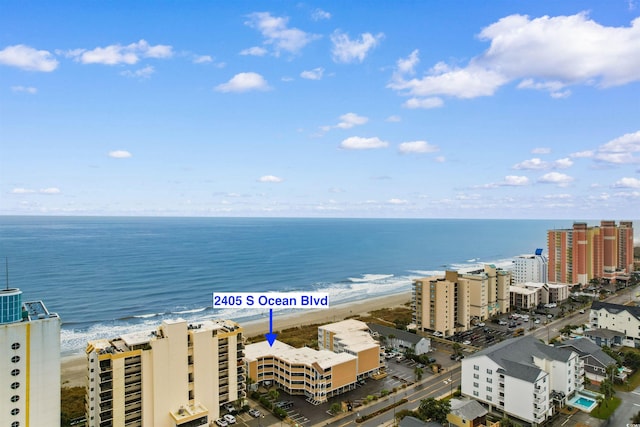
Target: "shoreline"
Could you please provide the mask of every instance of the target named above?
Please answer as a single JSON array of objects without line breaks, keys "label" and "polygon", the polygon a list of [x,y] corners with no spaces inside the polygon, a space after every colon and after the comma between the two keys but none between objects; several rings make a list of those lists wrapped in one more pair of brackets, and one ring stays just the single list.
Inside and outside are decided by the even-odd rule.
[{"label": "shoreline", "polygon": [[[354,315],[364,315],[374,310],[402,306],[411,299],[411,291],[405,291],[400,293],[381,296],[369,299],[344,303],[329,308],[288,314],[274,318],[273,325],[274,332],[301,325],[333,323]],[[86,368],[86,360],[83,349],[79,349],[77,353],[61,357],[61,387],[85,387],[87,375]],[[244,330],[244,337],[249,338],[267,333],[269,329],[269,323],[267,318],[266,320],[255,320],[239,324]]]}]

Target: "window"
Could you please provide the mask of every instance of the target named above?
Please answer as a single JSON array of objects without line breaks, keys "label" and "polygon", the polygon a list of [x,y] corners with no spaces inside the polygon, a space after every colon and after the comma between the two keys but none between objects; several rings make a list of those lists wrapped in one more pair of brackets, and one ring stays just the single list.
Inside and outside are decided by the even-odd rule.
[{"label": "window", "polygon": [[11,398],[11,402],[12,402],[16,403],[15,402],[19,401],[20,397],[19,395],[13,395]]},{"label": "window", "polygon": [[16,355],[11,358],[11,362],[16,363],[18,363],[20,360],[20,356],[19,356]]},{"label": "window", "polygon": [[20,347],[20,343],[16,343],[18,342],[11,344],[11,348],[14,350],[18,350]]},{"label": "window", "polygon": [[15,382],[11,384],[11,388],[14,389],[14,390],[19,388],[20,387],[20,383],[19,382]]},{"label": "window", "polygon": [[492,374],[492,370],[490,369],[488,369],[486,370],[487,374]]},{"label": "window", "polygon": [[490,395],[486,395],[486,400],[488,401],[492,401],[492,397]]},{"label": "window", "polygon": [[19,414],[20,410],[17,408],[15,408],[11,410],[11,415],[15,415],[14,416]]},{"label": "window", "polygon": [[488,386],[486,387],[486,391],[491,392],[492,392],[492,387]]},{"label": "window", "polygon": [[480,385],[476,382],[474,382],[473,385],[474,387],[478,387]]},{"label": "window", "polygon": [[479,366],[478,365],[474,365],[474,370],[479,370]]},{"label": "window", "polygon": [[474,373],[473,375],[474,379],[479,379],[479,374]]},{"label": "window", "polygon": [[479,395],[478,391],[473,391],[473,395],[477,397],[478,395],[479,397]]},{"label": "window", "polygon": [[14,376],[18,376],[20,374],[20,370],[18,369],[14,369],[11,371],[11,375]]},{"label": "window", "polygon": [[492,383],[492,378],[487,377],[486,379],[487,383]]},{"label": "window", "polygon": [[17,421],[13,421],[15,422],[12,422],[11,427],[19,427],[20,425],[21,424]]}]

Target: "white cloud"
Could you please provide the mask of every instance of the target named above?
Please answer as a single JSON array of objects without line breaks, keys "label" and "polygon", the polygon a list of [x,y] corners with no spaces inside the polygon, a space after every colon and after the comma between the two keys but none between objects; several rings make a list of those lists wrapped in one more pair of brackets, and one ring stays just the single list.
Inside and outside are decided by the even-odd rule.
[{"label": "white cloud", "polygon": [[444,103],[441,97],[416,98],[414,97],[407,100],[403,105],[403,107],[411,109],[426,109],[437,108],[442,107]]},{"label": "white cloud", "polygon": [[24,70],[31,71],[50,72],[56,69],[59,63],[49,51],[43,50],[37,50],[29,46],[20,44],[7,47],[0,51],[0,64],[16,67]]},{"label": "white cloud", "polygon": [[368,117],[360,116],[355,113],[350,112],[340,116],[340,122],[335,127],[343,129],[348,129],[353,127],[357,125],[362,125],[368,122]]},{"label": "white cloud", "polygon": [[625,134],[606,143],[598,147],[595,152],[589,152],[594,160],[601,162],[615,164],[625,164],[640,163],[640,157],[633,154],[640,152],[640,131]]},{"label": "white cloud", "polygon": [[120,159],[124,158],[128,158],[132,157],[132,155],[129,151],[121,150],[113,150],[115,151],[110,151],[108,154],[109,157],[114,158]]},{"label": "white cloud", "polygon": [[62,193],[60,192],[62,191],[58,188],[54,187],[52,187],[48,188],[40,189],[39,192],[41,194],[53,195]]},{"label": "white cloud", "polygon": [[23,188],[15,188],[10,192],[13,194],[31,194],[36,192],[35,190]]},{"label": "white cloud", "polygon": [[93,50],[77,49],[68,51],[67,55],[84,64],[99,64],[110,65],[127,64],[131,65],[135,64],[142,58],[146,58],[165,59],[173,56],[173,48],[168,45],[150,45],[145,40],[141,39],[140,41],[124,46],[117,44],[111,45],[104,47],[97,47]]},{"label": "white cloud", "polygon": [[518,88],[549,91],[553,98],[562,98],[571,94],[565,87],[580,84],[603,88],[621,85],[640,80],[640,18],[635,18],[628,27],[604,26],[588,18],[587,12],[569,16],[531,18],[518,14],[505,17],[483,29],[478,36],[480,40],[490,42],[490,47],[483,53],[471,59],[465,67],[452,67],[443,63],[436,64],[425,77],[407,80],[417,62],[415,50],[409,58],[398,61],[396,69],[388,86],[404,95],[421,96],[446,95],[461,98],[470,98],[493,95],[498,88],[510,82],[520,80]]},{"label": "white cloud", "polygon": [[351,40],[348,34],[336,31],[331,35],[331,40],[333,44],[332,55],[334,61],[340,63],[362,62],[364,60],[371,49],[375,48],[384,37],[385,36],[381,33],[374,36],[370,33],[362,33],[359,40]]},{"label": "white cloud", "polygon": [[323,76],[324,70],[324,68],[319,67],[312,70],[304,71],[300,74],[301,77],[306,79],[315,80],[321,80]]},{"label": "white cloud", "polygon": [[279,177],[271,175],[266,175],[259,178],[258,181],[264,183],[279,183],[283,182],[283,179]]},{"label": "white cloud", "polygon": [[152,66],[147,66],[145,67],[134,71],[128,70],[122,71],[120,74],[126,77],[135,78],[147,79],[148,78],[155,72],[155,68]]},{"label": "white cloud", "polygon": [[397,115],[392,115],[388,117],[384,120],[387,122],[395,123],[400,122],[402,121],[401,117]]},{"label": "white cloud", "polygon": [[588,158],[593,157],[594,153],[594,151],[590,150],[584,150],[586,151],[582,151],[573,153],[570,154],[570,157],[575,158]]},{"label": "white cloud", "polygon": [[565,174],[557,172],[551,172],[544,175],[538,179],[538,183],[544,183],[555,184],[559,186],[566,186],[572,182],[573,182],[574,178]]},{"label": "white cloud", "polygon": [[331,14],[321,9],[318,8],[313,11],[311,16],[314,21],[325,20],[327,20],[331,18]]},{"label": "white cloud", "polygon": [[640,179],[629,177],[624,177],[617,181],[612,185],[612,188],[633,188],[640,189]]},{"label": "white cloud", "polygon": [[543,198],[548,199],[560,199],[564,200],[567,199],[571,199],[574,197],[570,194],[564,193],[562,194],[558,194],[544,195]]},{"label": "white cloud", "polygon": [[503,181],[502,185],[507,186],[519,186],[528,185],[529,183],[529,178],[525,176],[521,176],[510,175],[506,176],[505,175],[504,183]]},{"label": "white cloud", "polygon": [[533,159],[526,160],[513,166],[512,169],[523,170],[532,170],[547,169],[549,166],[548,162],[543,161],[539,158],[531,158]]},{"label": "white cloud", "polygon": [[12,86],[11,89],[14,92],[22,92],[30,94],[36,94],[37,92],[37,88],[33,87],[17,86]]},{"label": "white cloud", "polygon": [[426,141],[413,141],[409,142],[404,142],[399,145],[399,152],[403,154],[412,153],[431,153],[439,151],[439,148],[435,145],[431,144]]},{"label": "white cloud", "polygon": [[208,63],[213,62],[213,58],[209,55],[197,55],[193,60],[193,62],[197,64],[204,63]]},{"label": "white cloud", "polygon": [[534,148],[531,152],[533,154],[547,154],[551,153],[551,149],[546,147],[536,147],[538,148]]},{"label": "white cloud", "polygon": [[244,49],[240,52],[240,55],[247,56],[260,56],[260,57],[265,55],[269,52],[264,48],[256,46],[250,48]]},{"label": "white cloud", "polygon": [[357,137],[350,137],[344,140],[340,145],[341,149],[356,150],[375,149],[380,148],[384,148],[388,146],[387,142],[383,141],[376,137],[369,138]]},{"label": "white cloud", "polygon": [[511,168],[521,170],[534,170],[557,169],[565,169],[570,167],[573,165],[573,161],[569,158],[562,158],[555,161],[551,162],[544,161],[539,158],[531,158],[533,159],[526,160],[520,163],[516,164]]},{"label": "white cloud", "polygon": [[403,199],[393,198],[391,199],[389,199],[387,203],[394,205],[403,205],[408,204],[408,201]]},{"label": "white cloud", "polygon": [[60,188],[54,187],[48,187],[50,188],[45,188],[37,190],[22,188],[15,188],[10,192],[13,194],[36,194],[53,195],[60,194],[61,192]]},{"label": "white cloud", "polygon": [[287,28],[289,18],[283,17],[275,17],[267,12],[257,12],[249,15],[249,20],[245,22],[245,25],[258,30],[262,34],[265,39],[264,44],[274,46],[274,53],[277,57],[281,51],[286,51],[292,53],[297,53],[305,46],[312,41],[319,37],[296,28]]},{"label": "white cloud", "polygon": [[443,156],[438,156],[434,158],[435,161],[439,163],[444,163],[446,160],[447,159]]},{"label": "white cloud", "polygon": [[227,82],[214,87],[216,91],[227,93],[228,92],[245,92],[254,90],[265,91],[271,89],[265,79],[260,74],[253,72],[248,72],[244,73],[238,73]]},{"label": "white cloud", "polygon": [[419,62],[419,50],[415,49],[417,50],[412,51],[410,55],[405,59],[401,58],[397,60],[397,72],[403,75],[415,75],[415,68]]}]

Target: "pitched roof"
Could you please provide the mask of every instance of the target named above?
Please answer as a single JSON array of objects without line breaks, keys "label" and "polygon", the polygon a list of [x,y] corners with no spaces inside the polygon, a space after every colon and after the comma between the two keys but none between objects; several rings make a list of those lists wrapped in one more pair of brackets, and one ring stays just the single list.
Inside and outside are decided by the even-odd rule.
[{"label": "pitched roof", "polygon": [[382,336],[387,337],[390,335],[393,335],[397,338],[403,341],[409,342],[414,345],[420,342],[423,338],[422,336],[409,332],[398,329],[385,326],[373,323],[367,323],[367,325],[371,331],[376,332]]},{"label": "pitched roof", "polygon": [[622,332],[606,329],[592,329],[594,330],[586,331],[585,330],[584,335],[590,337],[595,337],[606,338],[610,339],[616,337],[622,337],[626,335]]},{"label": "pitched roof", "polygon": [[604,366],[608,366],[617,362],[614,359],[608,355],[596,344],[588,338],[584,337],[585,338],[576,338],[565,342],[558,347],[571,347],[575,349],[581,357],[590,355],[600,362]]},{"label": "pitched roof", "polygon": [[597,301],[593,301],[591,307],[592,310],[597,310],[604,309],[608,312],[614,314],[618,314],[624,311],[628,312],[635,317],[640,320],[640,306],[629,306],[625,305],[608,303],[604,302]]},{"label": "pitched roof", "polygon": [[463,419],[468,420],[474,420],[478,418],[482,417],[488,414],[488,411],[478,402],[474,400],[468,400],[450,399],[451,409],[451,413]]},{"label": "pitched roof", "polygon": [[515,338],[505,340],[495,345],[470,355],[467,359],[483,356],[488,357],[501,367],[503,372],[507,375],[522,379],[532,383],[539,376],[542,371],[534,362],[534,357],[542,359],[552,360],[566,362],[571,358],[573,351],[563,348],[558,348],[546,345],[533,336],[526,336]]}]

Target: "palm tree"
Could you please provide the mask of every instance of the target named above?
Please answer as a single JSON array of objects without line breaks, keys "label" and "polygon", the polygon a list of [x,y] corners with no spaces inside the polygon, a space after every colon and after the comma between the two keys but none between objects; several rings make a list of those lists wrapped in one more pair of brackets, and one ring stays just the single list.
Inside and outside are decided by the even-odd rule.
[{"label": "palm tree", "polygon": [[420,381],[422,378],[423,374],[423,370],[419,367],[415,367],[414,372],[415,377],[416,381]]}]

